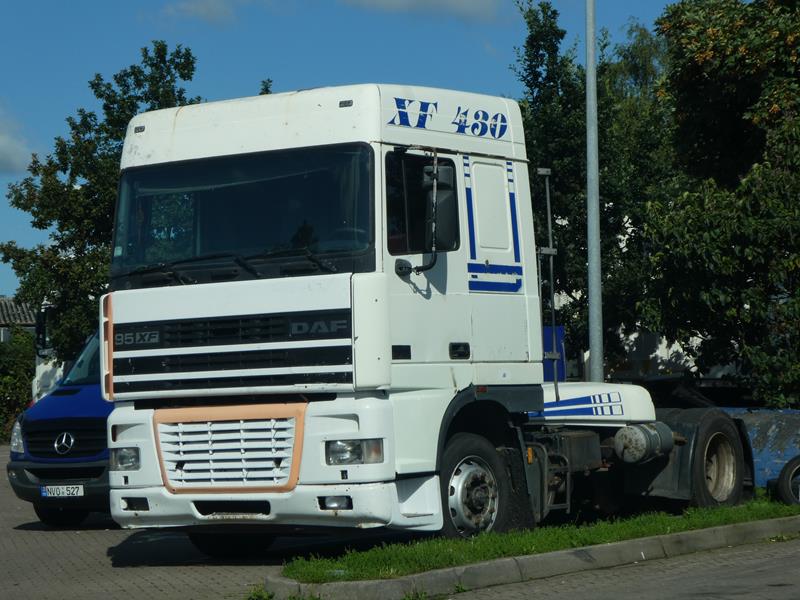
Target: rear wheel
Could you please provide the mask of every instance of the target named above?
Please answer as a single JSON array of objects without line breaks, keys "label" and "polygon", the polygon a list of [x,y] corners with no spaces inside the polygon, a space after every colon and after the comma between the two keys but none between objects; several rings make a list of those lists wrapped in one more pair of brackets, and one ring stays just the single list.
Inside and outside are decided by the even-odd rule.
[{"label": "rear wheel", "polygon": [[800,456],[797,456],[785,464],[780,473],[777,484],[777,494],[779,499],[788,504],[800,504]]},{"label": "rear wheel", "polygon": [[701,507],[736,504],[741,500],[742,494],[744,465],[743,450],[738,431],[730,417],[719,411],[711,411],[700,421],[692,465],[692,504]]},{"label": "rear wheel", "polygon": [[496,449],[487,439],[473,433],[457,433],[448,441],[442,458],[441,487],[443,518],[442,536],[451,537],[469,537],[487,531],[505,531],[523,526],[518,511],[519,494],[512,488],[509,467]]},{"label": "rear wheel", "polygon": [[85,520],[89,513],[89,510],[76,509],[72,509],[54,506],[46,506],[39,504],[34,504],[34,511],[41,522],[49,526],[58,528],[79,526]]},{"label": "rear wheel", "polygon": [[192,544],[201,552],[212,558],[245,558],[262,556],[274,542],[275,536],[259,534],[214,533],[200,532],[192,532],[187,535]]}]

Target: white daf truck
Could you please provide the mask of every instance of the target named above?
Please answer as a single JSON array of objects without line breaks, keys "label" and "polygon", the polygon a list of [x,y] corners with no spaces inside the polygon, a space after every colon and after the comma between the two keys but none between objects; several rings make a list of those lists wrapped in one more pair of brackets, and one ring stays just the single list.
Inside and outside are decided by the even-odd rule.
[{"label": "white daf truck", "polygon": [[107,425],[111,455],[111,513],[123,527],[185,527],[196,546],[213,555],[265,547],[271,536],[333,528],[385,528],[432,531],[454,536],[533,525],[554,509],[568,509],[580,500],[599,505],[623,493],[684,499],[700,505],[737,502],[747,477],[747,459],[736,424],[716,409],[656,412],[649,394],[641,387],[593,383],[547,384],[543,381],[542,316],[527,159],[520,110],[513,100],[448,90],[392,85],[356,85],[215,102],[141,114],[130,121],[124,146],[113,248],[111,292],[101,299],[103,394],[116,405]]}]

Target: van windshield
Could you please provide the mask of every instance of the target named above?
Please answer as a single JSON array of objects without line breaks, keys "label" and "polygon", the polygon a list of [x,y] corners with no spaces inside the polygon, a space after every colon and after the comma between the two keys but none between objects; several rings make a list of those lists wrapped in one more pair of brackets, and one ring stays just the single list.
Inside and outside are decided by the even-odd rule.
[{"label": "van windshield", "polygon": [[[111,273],[115,288],[140,286],[136,273],[151,272],[166,265],[181,273],[165,285],[204,282],[203,270],[220,270],[220,263],[245,277],[274,277],[287,275],[274,265],[300,261],[307,270],[319,269],[320,273],[374,270],[371,198],[372,149],[366,144],[345,144],[210,158],[131,169],[122,174],[116,220]],[[205,281],[220,280],[218,274]],[[367,262],[353,259],[367,256]]]},{"label": "van windshield", "polygon": [[99,348],[98,335],[95,333],[88,341],[70,370],[62,382],[62,385],[79,385],[100,384]]}]

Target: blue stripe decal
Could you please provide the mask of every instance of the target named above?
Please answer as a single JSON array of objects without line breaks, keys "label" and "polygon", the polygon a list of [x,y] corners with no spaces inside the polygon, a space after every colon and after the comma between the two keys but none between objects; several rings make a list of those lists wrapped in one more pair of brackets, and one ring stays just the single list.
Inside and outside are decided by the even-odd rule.
[{"label": "blue stripe decal", "polygon": [[506,163],[509,174],[508,178],[509,186],[510,205],[511,219],[513,239],[514,261],[518,263],[520,262],[520,250],[518,229],[516,201],[515,193],[514,189],[513,168],[511,161],[507,161]]},{"label": "blue stripe decal", "polygon": [[520,261],[520,254],[518,230],[516,211],[515,193],[511,191],[510,195],[511,215],[513,238],[514,259],[518,264]]},{"label": "blue stripe decal", "polygon": [[474,221],[472,197],[472,192],[470,187],[466,187],[467,210],[469,233],[469,238],[470,256],[471,260],[476,260],[476,249],[474,227]]},{"label": "blue stripe decal", "polygon": [[624,406],[619,391],[556,401],[544,402],[543,411],[530,412],[529,416],[533,418],[558,418],[564,416],[586,415],[599,416],[624,416]]},{"label": "blue stripe decal", "polygon": [[520,290],[522,286],[522,280],[517,278],[515,282],[500,282],[478,281],[469,281],[469,291],[483,291],[506,292],[516,292]]},{"label": "blue stripe decal", "polygon": [[465,179],[465,189],[466,193],[467,209],[469,236],[469,240],[470,256],[471,260],[476,260],[476,251],[475,234],[472,192],[470,182],[470,174],[469,157],[465,155],[463,158],[463,162]]},{"label": "blue stripe decal", "polygon": [[518,275],[522,275],[522,267],[515,265],[499,265],[479,263],[468,263],[468,273],[495,274]]},{"label": "blue stripe decal", "polygon": [[587,406],[588,407],[583,407],[554,412],[555,411],[533,411],[527,413],[530,418],[542,418],[547,416],[551,418],[559,416],[592,416],[596,413],[593,412],[593,407]]}]

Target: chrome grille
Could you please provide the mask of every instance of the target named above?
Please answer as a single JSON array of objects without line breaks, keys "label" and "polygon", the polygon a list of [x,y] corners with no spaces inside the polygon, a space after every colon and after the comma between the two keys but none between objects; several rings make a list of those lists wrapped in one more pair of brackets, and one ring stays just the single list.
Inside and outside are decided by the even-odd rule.
[{"label": "chrome grille", "polygon": [[285,418],[203,422],[158,423],[158,429],[162,461],[169,483],[173,488],[246,487],[278,487],[286,485],[290,478],[295,436],[295,417]]}]

